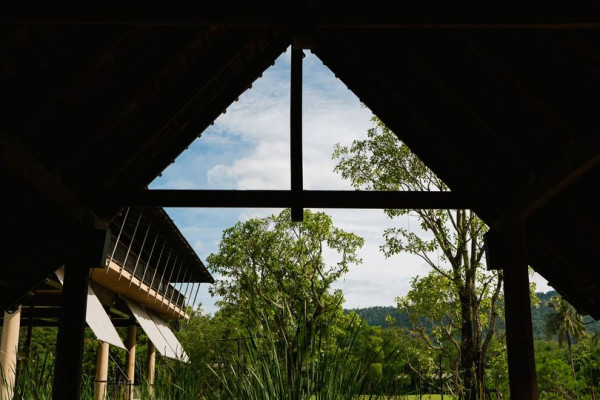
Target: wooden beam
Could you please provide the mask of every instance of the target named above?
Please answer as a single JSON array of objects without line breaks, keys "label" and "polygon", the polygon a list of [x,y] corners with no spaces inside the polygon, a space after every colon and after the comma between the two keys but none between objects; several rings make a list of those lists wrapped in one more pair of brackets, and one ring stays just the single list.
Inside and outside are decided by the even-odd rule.
[{"label": "wooden beam", "polygon": [[291,191],[273,190],[161,190],[157,189],[140,191],[127,194],[119,198],[106,198],[106,202],[120,206],[143,207],[194,207],[223,208],[287,208],[299,203],[306,208],[359,209],[465,209],[480,208],[484,205],[482,195],[448,192],[429,192],[403,191],[395,192],[365,191],[323,191],[305,190],[298,194]]},{"label": "wooden beam", "polygon": [[303,221],[303,211],[301,199],[301,193],[303,189],[303,163],[302,140],[302,66],[304,54],[301,49],[293,48],[291,56],[291,68],[290,113],[290,150],[291,172],[291,190],[294,195],[291,207],[291,217],[292,221]]},{"label": "wooden beam", "polygon": [[[600,153],[595,151],[591,154],[581,155],[578,159],[569,161],[569,166],[560,167],[553,171],[548,171],[533,182],[528,189],[521,194],[514,202],[511,209],[511,213],[514,219],[523,221],[559,194],[580,177],[594,168],[600,163]],[[593,147],[584,151],[595,150],[597,147]]]},{"label": "wooden beam", "polygon": [[74,217],[80,221],[86,221],[90,219],[91,215],[81,199],[67,187],[63,183],[60,177],[49,171],[34,157],[29,154],[24,147],[5,132],[0,129],[0,163],[4,164],[18,173],[24,180],[28,182],[38,191],[67,211]]},{"label": "wooden beam", "polygon": [[54,380],[53,385],[53,399],[70,400],[79,400],[81,393],[81,371],[83,352],[84,333],[89,280],[91,269],[106,260],[107,231],[98,229],[88,229],[80,231],[79,240],[73,247],[65,265],[60,322],[57,338]]},{"label": "wooden beam", "polygon": [[[572,27],[598,27],[600,22],[597,5],[593,2],[576,1],[568,2],[550,2],[539,0],[527,2],[499,2],[495,5],[473,1],[445,2],[438,0],[394,3],[383,1],[314,2],[310,14],[317,27],[371,28],[388,27],[403,28],[408,27],[437,29],[441,27],[462,29],[472,27],[505,29],[527,27],[532,24],[546,28],[561,29]],[[229,2],[203,2],[201,14],[197,12],[192,3],[169,7],[134,2],[118,5],[119,12],[115,13],[115,5],[110,2],[94,7],[51,4],[23,2],[2,15],[0,22],[35,23],[135,25],[201,25],[294,27],[298,17],[293,11],[305,5],[304,0],[284,2],[269,0],[254,2],[233,1]]]},{"label": "wooden beam", "polygon": [[58,307],[61,305],[62,289],[60,290],[38,290],[34,291],[34,296],[25,298],[23,304],[30,305],[36,307],[40,306],[47,307]]},{"label": "wooden beam", "polygon": [[[169,69],[178,69],[172,65],[191,44],[196,43],[202,29],[184,28],[166,30],[162,29],[129,28],[109,47],[104,51],[99,52],[98,57],[83,71],[75,75],[76,80],[65,88],[55,100],[45,108],[36,127],[39,131],[61,131],[61,135],[75,138],[79,136],[80,127],[86,125],[91,126],[83,139],[73,141],[77,144],[58,164],[62,168],[73,168],[81,162],[89,160],[95,153],[101,139],[120,141],[111,135],[111,128],[123,122],[124,117],[131,113],[132,104],[140,105],[139,96],[163,78]],[[61,146],[70,149],[70,142]],[[120,143],[113,151],[122,148]],[[131,57],[134,52],[139,56]]]},{"label": "wooden beam", "polygon": [[[462,40],[447,40],[443,42],[454,57],[451,65],[435,69],[444,75],[442,80],[467,104],[477,109],[477,113],[487,121],[497,120],[493,126],[499,134],[496,138],[523,164],[521,173],[528,184],[519,195],[513,197],[506,212],[514,221],[523,221],[600,163],[599,140],[595,135],[588,135],[587,130],[593,114],[592,109],[582,109],[584,104],[595,104],[598,98],[588,98],[592,91],[580,94],[588,100],[584,102],[573,102],[560,95],[561,90],[544,90],[549,76],[553,73],[561,73],[568,82],[570,87],[576,87],[583,91],[589,86],[586,78],[572,78],[599,72],[597,55],[575,38],[586,38],[590,35],[573,35],[568,50],[560,47],[546,59],[542,59],[537,66],[546,65],[551,57],[578,57],[568,76],[564,71],[549,70],[542,74],[536,74],[534,79],[521,70],[524,61],[511,60],[517,50],[506,51],[514,42],[514,38],[503,46],[492,45],[481,35],[460,32],[455,35],[444,35],[445,38],[456,36]],[[523,136],[544,129],[554,144],[544,144],[545,151],[539,151],[539,144],[523,142]],[[473,70],[486,72],[470,74],[469,79],[456,79],[456,72],[467,63],[471,63]],[[522,35],[520,40],[525,42],[524,47],[534,52],[547,41],[539,43],[529,35]],[[479,93],[503,93],[504,102],[495,104]],[[461,49],[466,47],[470,49],[466,55],[460,57]],[[429,66],[439,66],[438,60],[430,59]],[[528,68],[535,70],[536,66],[527,61]],[[498,193],[507,192],[500,187]],[[580,116],[575,124],[575,114]],[[556,41],[558,36],[551,35]],[[453,43],[454,47],[447,45]]]},{"label": "wooden beam", "polygon": [[[167,95],[160,98],[153,108],[142,110],[136,121],[142,121],[140,127],[121,132],[129,136],[134,129],[140,133],[129,145],[122,145],[119,154],[130,160],[111,173],[104,186],[106,190],[119,191],[128,188],[141,188],[151,183],[188,146],[232,103],[237,99],[242,91],[250,86],[276,59],[289,45],[289,35],[265,30],[252,33],[245,30],[232,32],[210,44],[210,50],[205,55],[207,61],[193,63],[187,72],[181,72]],[[114,154],[114,147],[112,142],[106,142],[106,150]],[[147,126],[161,128],[155,132],[148,132]],[[134,168],[135,172],[130,172],[131,166],[145,165],[145,168]],[[106,177],[99,178],[104,182]],[[151,142],[148,137],[154,138]]]},{"label": "wooden beam", "polygon": [[59,320],[61,315],[61,309],[57,307],[27,307],[29,308],[24,308],[22,314],[23,318],[27,319],[31,318],[35,320],[38,319],[52,319]]},{"label": "wooden beam", "polygon": [[530,302],[527,255],[527,245],[524,230],[521,225],[511,225],[502,230],[492,229],[486,233],[486,258],[493,269],[502,269],[504,280],[504,293],[506,332],[510,393],[512,399],[537,400],[537,380],[535,364]]},{"label": "wooden beam", "polygon": [[[456,120],[462,115],[454,109],[450,110],[446,101],[441,107],[432,108],[432,100],[439,103],[440,99],[423,89],[423,81],[415,78],[406,72],[407,64],[394,58],[385,63],[377,62],[382,55],[390,52],[386,44],[394,46],[387,34],[370,33],[368,37],[359,31],[353,31],[333,35],[326,32],[317,36],[315,53],[370,109],[377,110],[378,117],[427,165],[445,182],[455,190],[482,187],[486,184],[479,169],[473,167],[456,148],[458,143],[450,140],[443,132],[459,133],[466,127],[465,123],[457,124]],[[415,96],[419,101],[421,110],[432,116],[434,109],[442,112],[448,117],[443,120],[438,112],[433,119],[424,118],[415,108]],[[394,75],[392,80],[384,79],[391,69]],[[453,120],[453,125],[450,129],[448,120]],[[407,90],[407,87],[416,87],[416,90]],[[406,96],[410,96],[411,102],[407,101]],[[354,68],[346,68],[350,64]],[[433,127],[432,121],[438,125]]]},{"label": "wooden beam", "polygon": [[54,381],[53,388],[53,399],[80,400],[81,367],[83,352],[84,331],[90,266],[85,262],[83,257],[78,257],[65,265],[64,289],[62,301],[60,322],[57,339]]}]

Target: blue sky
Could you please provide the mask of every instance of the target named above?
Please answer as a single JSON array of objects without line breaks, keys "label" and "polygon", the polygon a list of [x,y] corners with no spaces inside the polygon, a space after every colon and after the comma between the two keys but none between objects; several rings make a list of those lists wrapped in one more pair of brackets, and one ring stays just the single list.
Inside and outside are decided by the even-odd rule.
[{"label": "blue sky", "polygon": [[[169,167],[153,183],[149,188],[178,189],[290,189],[289,136],[289,85],[290,54],[288,50],[246,92]],[[372,114],[317,58],[308,51],[304,60],[303,107],[303,161],[305,189],[338,190],[352,190],[351,186],[332,170],[336,163],[331,159],[334,143],[350,144],[352,140],[365,138]],[[390,221],[381,210],[321,210],[331,215],[336,226],[364,237],[365,245],[360,252],[363,263],[349,272],[335,287],[344,290],[346,308],[396,304],[394,298],[406,294],[412,277],[425,274],[430,270],[418,257],[403,254],[386,259],[378,248],[383,244],[382,233],[386,227],[403,226],[418,230],[418,222],[409,217]],[[171,209],[166,210],[202,260],[216,251],[223,231],[240,220],[270,215],[282,211],[277,209]],[[215,299],[208,294],[208,285],[202,285],[198,300],[206,312],[215,312]],[[550,290],[543,278],[535,275],[534,280],[541,291]]]}]

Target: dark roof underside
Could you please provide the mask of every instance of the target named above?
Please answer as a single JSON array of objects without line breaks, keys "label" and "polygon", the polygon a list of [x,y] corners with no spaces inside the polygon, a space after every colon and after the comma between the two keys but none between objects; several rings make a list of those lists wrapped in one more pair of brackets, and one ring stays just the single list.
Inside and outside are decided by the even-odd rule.
[{"label": "dark roof underside", "polygon": [[[600,105],[600,26],[576,29],[513,26],[474,30],[456,23],[437,30],[434,25],[376,27],[374,22],[365,28],[342,12],[336,23],[314,24],[297,34],[323,62],[456,192],[479,193],[486,201],[476,212],[492,227],[510,216],[526,220],[530,264],[583,312],[600,318],[600,274],[597,261],[600,250],[600,214],[592,196],[600,177],[600,137],[597,116]],[[112,202],[131,189],[143,189],[187,147],[202,131],[260,76],[293,41],[289,21],[276,25],[277,15],[268,15],[271,22],[185,25],[117,24],[8,23],[0,25],[0,110],[1,173],[6,211],[0,218],[0,238],[11,250],[0,273],[3,305],[11,304],[63,262],[80,225],[91,215],[107,222],[120,211],[102,200],[110,195]]]}]

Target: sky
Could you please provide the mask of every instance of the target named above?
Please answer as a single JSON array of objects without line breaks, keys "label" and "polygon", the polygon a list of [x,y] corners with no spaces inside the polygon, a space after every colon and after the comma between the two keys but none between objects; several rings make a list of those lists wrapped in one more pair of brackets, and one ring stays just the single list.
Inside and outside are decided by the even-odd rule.
[{"label": "sky", "polygon": [[[150,189],[227,189],[250,190],[269,189],[290,190],[289,102],[290,92],[290,51],[288,50],[233,104],[206,130],[150,185]],[[303,66],[303,166],[304,188],[308,190],[352,190],[351,184],[334,171],[335,162],[331,157],[335,143],[350,145],[353,140],[366,138],[366,132],[372,125],[371,121],[372,114],[346,86],[313,54],[307,51]],[[334,287],[343,290],[346,301],[344,308],[357,308],[395,305],[395,298],[407,294],[412,277],[429,273],[429,267],[417,256],[401,254],[386,259],[379,248],[384,242],[382,234],[387,227],[405,227],[414,232],[419,229],[419,223],[414,217],[406,216],[391,221],[381,210],[328,209],[323,211],[331,216],[336,227],[358,234],[365,239],[365,246],[358,252],[364,263],[351,269]],[[167,208],[166,210],[202,260],[217,250],[223,231],[239,221],[280,213],[281,209]],[[202,284],[197,300],[205,312],[213,313],[218,309],[208,291],[209,284]],[[538,291],[553,290],[542,277],[536,275],[532,278],[536,282]]]}]

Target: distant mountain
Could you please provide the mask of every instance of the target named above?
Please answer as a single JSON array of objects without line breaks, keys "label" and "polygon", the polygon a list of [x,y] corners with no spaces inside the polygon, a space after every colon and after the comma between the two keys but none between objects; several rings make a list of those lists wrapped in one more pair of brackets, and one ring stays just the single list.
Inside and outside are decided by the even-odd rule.
[{"label": "distant mountain", "polygon": [[[344,310],[345,313],[352,312],[356,312],[366,322],[372,326],[388,327],[385,317],[390,316],[395,319],[395,327],[401,328],[404,327],[409,328],[410,326],[407,315],[398,311],[396,307],[390,306],[377,306],[365,308]],[[545,330],[545,320],[546,316],[551,310],[547,305],[551,298],[559,293],[555,291],[551,291],[546,293],[536,293],[540,301],[539,308],[531,307],[532,320],[532,324],[534,339],[546,339]],[[589,332],[595,332],[600,331],[600,321],[595,321],[589,317],[583,317]],[[501,320],[497,329],[504,330],[504,324]]]},{"label": "distant mountain", "polygon": [[397,308],[393,306],[377,306],[373,307],[363,308],[358,309],[344,310],[345,313],[354,312],[358,315],[371,326],[389,327],[386,321],[386,317],[391,315],[395,320],[395,327],[409,327],[410,325],[407,315],[399,312]]}]

